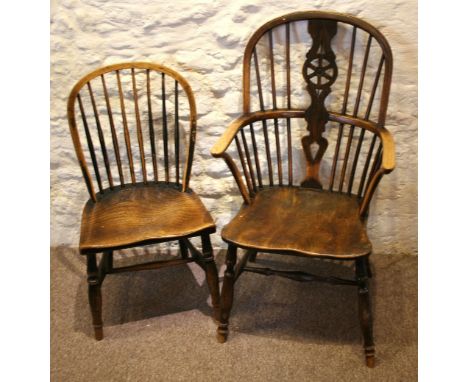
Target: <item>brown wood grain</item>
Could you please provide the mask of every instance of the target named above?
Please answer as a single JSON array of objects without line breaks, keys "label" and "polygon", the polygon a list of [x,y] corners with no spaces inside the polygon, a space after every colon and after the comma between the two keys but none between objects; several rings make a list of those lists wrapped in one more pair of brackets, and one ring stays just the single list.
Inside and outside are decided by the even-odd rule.
[{"label": "brown wood grain", "polygon": [[[371,200],[383,175],[391,172],[395,167],[395,148],[392,136],[384,127],[388,103],[393,65],[392,52],[386,38],[375,27],[357,17],[331,12],[307,11],[288,14],[267,22],[255,31],[245,47],[243,62],[243,114],[231,123],[211,150],[212,155],[225,160],[234,177],[244,201],[239,212],[222,230],[222,238],[229,244],[221,301],[221,318],[217,333],[219,342],[225,342],[228,336],[229,317],[233,303],[236,279],[245,271],[270,276],[279,276],[298,281],[319,281],[358,287],[359,318],[364,340],[364,350],[367,367],[375,367],[375,357],[368,280],[371,276],[369,258],[372,248],[366,232],[366,220]],[[282,255],[295,255],[355,261],[355,280],[342,279],[331,276],[313,275],[302,270],[292,271],[246,266],[247,260],[258,253],[267,252]],[[297,57],[291,51],[294,47],[290,35],[295,23],[307,20],[312,46],[304,58],[303,75],[311,101],[310,106],[299,109],[292,106],[292,87],[296,92],[300,84],[291,85],[291,57]],[[306,172],[300,187],[294,185],[291,122],[292,118],[304,118],[309,134],[301,139],[306,162]],[[347,49],[342,42],[333,45],[332,40],[337,33],[337,25],[343,25],[352,30],[345,80],[334,84],[338,74],[334,48]],[[380,59],[373,81],[364,117],[359,116],[360,105],[365,98],[363,90],[371,49],[379,49]],[[286,73],[286,87],[283,101],[277,99],[280,94],[275,72],[275,62],[284,62]],[[282,25],[285,30],[285,57],[274,57],[278,52],[273,46],[273,37],[280,35]],[[325,103],[326,96],[333,92],[344,95],[339,110],[332,110]],[[371,121],[370,116],[377,90],[380,89],[377,117]],[[322,166],[329,143],[334,146],[330,166]],[[367,39],[365,50],[355,48],[358,31]],[[266,84],[265,91],[272,94],[272,110],[266,108],[262,83]],[[288,185],[283,187],[282,174],[284,161],[288,169]],[[238,247],[248,250],[235,269]],[[270,69],[262,80],[260,67],[264,63],[269,63]],[[325,192],[322,170],[329,168],[328,185]],[[248,147],[245,135],[246,125],[251,133],[252,146]],[[259,110],[252,110],[251,99],[258,96]],[[353,109],[347,114],[349,96],[355,97]],[[233,141],[238,150],[238,160],[231,156]],[[282,118],[286,124],[285,133],[280,131],[279,122]],[[277,160],[277,175],[273,174],[272,158]],[[262,179],[261,169],[268,170],[268,181]],[[354,65],[360,53],[363,57],[361,67]],[[280,147],[280,141],[287,142],[287,154]],[[261,38],[267,40],[266,49],[262,49]],[[269,144],[270,135],[275,136],[275,145]],[[255,131],[260,123],[261,131],[255,138]],[[250,152],[255,160],[255,169],[250,160]],[[339,129],[334,136],[331,129]],[[276,108],[286,104],[287,108]],[[241,140],[244,146],[242,153]]]},{"label": "brown wood grain", "polygon": [[371,253],[371,245],[367,236],[364,222],[360,219],[359,210],[359,201],[356,197],[330,192],[322,192],[314,190],[295,187],[268,188],[258,192],[251,204],[244,206],[229,224],[222,229],[222,237],[226,242],[234,244],[243,248],[255,249],[261,252],[295,252],[299,254],[333,258],[353,258]]},{"label": "brown wood grain", "polygon": [[97,202],[90,201],[85,205],[82,216],[82,223],[80,243],[80,251],[84,253],[101,251],[105,249],[130,247],[146,243],[174,240],[186,236],[193,236],[205,231],[214,232],[215,226],[212,218],[195,193],[181,192],[176,185],[157,184],[150,182],[146,185],[138,184],[113,191],[108,189],[98,198]]},{"label": "brown wood grain", "polygon": [[[195,262],[205,272],[212,301],[214,317],[218,321],[220,317],[218,276],[209,235],[217,231],[214,222],[198,196],[188,187],[196,137],[196,109],[194,96],[189,85],[181,75],[171,69],[157,64],[142,62],[130,62],[112,65],[96,70],[85,76],[74,86],[69,97],[67,109],[70,130],[78,160],[90,195],[82,214],[80,242],[80,253],[87,256],[88,294],[96,340],[102,340],[103,334],[101,285],[107,274],[135,271],[152,270]],[[122,249],[169,241],[179,241],[181,259],[161,260],[118,267],[113,267],[113,250]],[[174,117],[175,183],[169,179],[170,157],[168,142],[169,138],[165,80],[166,75],[174,81],[175,103]],[[185,148],[185,165],[182,180],[179,171],[181,155],[179,124],[179,84],[188,100],[188,143]],[[152,97],[157,98],[153,93],[150,76],[153,71],[162,78],[162,117],[153,119]],[[95,193],[94,180],[88,169],[75,114],[76,102],[80,111],[88,152],[99,191]],[[163,156],[165,174],[164,182],[158,182],[156,141],[163,139]],[[92,127],[86,116],[86,111],[80,92],[83,87],[87,88],[96,124]],[[98,97],[106,106],[101,118],[108,119],[112,145],[106,145],[100,113],[102,109],[97,101]],[[109,186],[104,189],[99,168],[102,164],[95,151],[99,152],[100,147]],[[150,180],[147,172],[145,147],[150,147],[154,181]],[[112,162],[109,158],[114,158],[118,169],[120,185],[116,188],[111,171]],[[201,237],[202,253],[197,252],[188,239],[195,236]],[[91,81],[100,76],[103,95],[92,90]],[[147,119],[141,117],[140,96],[147,101]],[[135,123],[128,118],[126,102],[131,105],[133,99]],[[144,87],[136,83],[136,68],[145,75]],[[137,182],[135,167],[139,162],[143,182]],[[113,115],[111,96],[121,108]],[[162,119],[162,133],[157,137],[155,124],[160,123]],[[119,143],[122,148],[124,142],[128,158],[120,155]],[[139,150],[132,150],[131,137],[135,137]],[[124,163],[131,174],[126,183],[124,175]],[[131,86],[130,98],[124,86],[129,83],[129,70]],[[93,144],[93,128],[100,141]],[[100,252],[104,253],[98,265],[96,254]],[[114,84],[113,92],[109,91],[111,82]],[[139,157],[133,158],[134,152],[138,153]]]}]

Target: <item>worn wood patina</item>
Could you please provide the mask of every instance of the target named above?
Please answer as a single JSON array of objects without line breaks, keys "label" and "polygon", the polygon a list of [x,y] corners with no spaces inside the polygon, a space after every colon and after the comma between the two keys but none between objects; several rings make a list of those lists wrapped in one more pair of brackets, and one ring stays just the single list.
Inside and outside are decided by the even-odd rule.
[{"label": "worn wood patina", "polygon": [[[103,339],[101,284],[107,274],[163,268],[195,262],[205,270],[214,310],[214,318],[219,319],[219,295],[218,276],[209,235],[217,231],[214,222],[198,197],[189,186],[196,134],[196,109],[194,96],[188,83],[180,74],[164,66],[145,62],[132,62],[112,65],[96,70],[82,78],[72,89],[68,102],[68,119],[71,134],[78,159],[90,197],[83,210],[80,241],[80,252],[87,257],[89,298],[96,340]],[[181,258],[172,260],[158,261],[121,267],[113,267],[113,250],[178,240]],[[198,251],[188,239],[197,236],[202,238],[202,252]],[[179,105],[182,97],[186,99],[188,115],[181,115]],[[182,138],[181,119],[188,121],[187,139]],[[171,112],[167,109],[169,96],[175,109]],[[104,253],[98,265],[97,253]]]},{"label": "worn wood patina", "polygon": [[[365,231],[370,202],[383,175],[391,172],[395,166],[395,155],[392,135],[384,128],[392,74],[392,54],[387,39],[375,28],[357,17],[331,12],[312,11],[292,13],[267,22],[254,33],[246,46],[243,63],[243,115],[231,123],[211,151],[213,156],[224,159],[232,173],[244,202],[238,214],[222,229],[222,239],[228,243],[225,274],[221,297],[221,320],[218,330],[218,341],[223,342],[227,340],[229,319],[234,296],[234,284],[244,271],[271,276],[280,276],[299,281],[319,281],[356,286],[358,290],[359,316],[364,337],[366,364],[372,368],[375,362],[368,280],[371,276],[369,262],[372,247]],[[261,252],[354,261],[356,271],[355,278],[350,280],[309,274],[301,270],[285,271],[251,266]],[[303,84],[293,83],[294,51],[293,37],[297,38],[299,25],[306,22],[311,45],[302,61],[302,75],[310,101],[307,107],[294,106],[293,90],[302,89]],[[305,156],[305,174],[294,174],[297,168],[294,164],[292,122],[302,120],[306,123],[299,145]],[[336,47],[345,51],[340,81]],[[330,106],[330,95],[339,95],[340,107]],[[246,254],[237,261],[238,248],[246,250]],[[284,75],[278,78],[278,65],[283,65]],[[274,46],[275,39],[281,42],[281,47]],[[345,31],[347,38],[342,33],[337,41],[340,29]],[[280,80],[284,84],[280,93]]]}]

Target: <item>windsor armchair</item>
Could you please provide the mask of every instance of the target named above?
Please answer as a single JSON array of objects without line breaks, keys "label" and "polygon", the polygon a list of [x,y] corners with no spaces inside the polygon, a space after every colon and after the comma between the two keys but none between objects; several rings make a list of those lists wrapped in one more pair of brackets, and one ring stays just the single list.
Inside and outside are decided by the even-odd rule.
[{"label": "windsor armchair", "polygon": [[[205,271],[214,311],[214,317],[218,317],[219,307],[218,277],[209,235],[215,232],[215,224],[199,198],[189,186],[196,134],[196,108],[194,96],[188,83],[180,74],[164,66],[140,62],[116,64],[96,70],[82,78],[72,89],[68,102],[68,121],[76,153],[90,197],[83,209],[79,250],[87,259],[87,278],[94,331],[96,340],[103,339],[103,324],[101,314],[101,284],[107,274],[161,268],[195,262]],[[113,250],[163,242],[178,241],[181,257],[175,259],[134,264],[129,266],[113,267]],[[203,252],[198,251],[190,241],[191,237],[201,237]],[[103,254],[99,263],[96,256],[99,252]]]},{"label": "windsor armchair", "polygon": [[[266,23],[255,32],[246,46],[243,63],[243,115],[233,121],[211,151],[213,156],[223,158],[233,175],[243,199],[243,204],[237,215],[222,229],[222,238],[228,245],[225,274],[221,295],[221,318],[217,333],[219,342],[226,342],[230,313],[234,297],[234,284],[243,272],[280,276],[299,281],[323,281],[335,284],[357,286],[359,312],[367,366],[374,367],[374,349],[368,280],[371,276],[369,258],[372,248],[366,232],[366,220],[371,199],[383,175],[394,169],[394,147],[391,135],[384,127],[392,73],[392,55],[390,47],[384,36],[367,22],[351,16],[335,13],[309,11],[289,14]],[[318,276],[302,271],[287,271],[253,266],[259,252],[354,261],[355,278],[346,279]],[[245,249],[245,255],[238,261],[237,248]]]}]

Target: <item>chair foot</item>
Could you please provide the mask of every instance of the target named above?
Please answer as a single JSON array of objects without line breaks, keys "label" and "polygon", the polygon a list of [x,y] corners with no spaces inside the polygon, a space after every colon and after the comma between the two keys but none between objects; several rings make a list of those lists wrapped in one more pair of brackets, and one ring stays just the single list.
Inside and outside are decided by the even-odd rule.
[{"label": "chair foot", "polygon": [[375,366],[375,356],[373,355],[366,355],[366,366],[369,368],[374,368]]},{"label": "chair foot", "polygon": [[101,341],[103,338],[103,327],[101,326],[99,327],[94,327],[94,332],[95,338],[97,341]]},{"label": "chair foot", "polygon": [[227,341],[228,333],[228,329],[227,325],[220,324],[218,327],[217,332],[217,341],[220,343],[224,343]]}]

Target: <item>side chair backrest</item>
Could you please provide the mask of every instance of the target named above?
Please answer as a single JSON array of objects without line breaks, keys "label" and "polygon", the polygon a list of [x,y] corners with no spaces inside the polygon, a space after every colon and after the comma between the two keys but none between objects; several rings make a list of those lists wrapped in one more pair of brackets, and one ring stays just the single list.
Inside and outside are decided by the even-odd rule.
[{"label": "side chair backrest", "polygon": [[[242,129],[236,140],[237,155],[249,193],[254,194],[261,187],[299,184],[303,186],[363,196],[373,176],[380,166],[382,151],[380,136],[384,127],[390,89],[393,61],[390,47],[384,36],[375,28],[366,22],[352,16],[329,12],[309,11],[289,14],[269,21],[257,30],[250,39],[245,49],[243,65],[243,110],[245,114],[258,114],[257,120]],[[306,156],[306,175],[298,161]],[[259,158],[258,151],[265,152],[265,158]],[[296,138],[300,143],[293,144]]]},{"label": "side chair backrest", "polygon": [[68,121],[77,157],[91,198],[95,201],[107,190],[125,187],[130,184],[157,182],[176,185],[183,191],[188,191],[196,134],[196,106],[192,91],[186,80],[177,72],[161,65],[143,62],[134,62],[110,65],[94,71],[82,78],[73,88],[68,100]]}]

